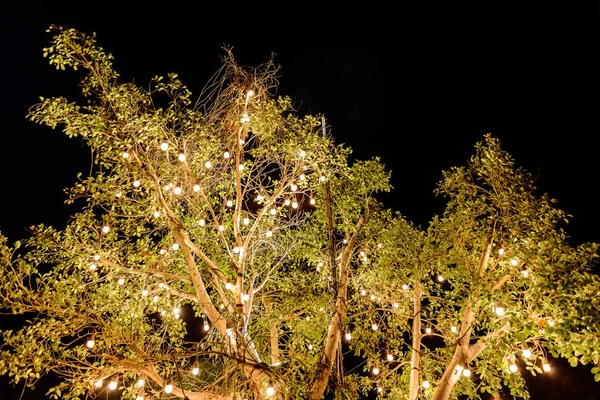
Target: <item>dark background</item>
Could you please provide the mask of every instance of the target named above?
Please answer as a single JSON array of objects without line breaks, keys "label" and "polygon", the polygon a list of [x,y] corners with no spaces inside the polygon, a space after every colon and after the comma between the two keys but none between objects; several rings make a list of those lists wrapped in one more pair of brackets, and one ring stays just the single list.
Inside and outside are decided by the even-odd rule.
[{"label": "dark background", "polygon": [[[146,86],[151,76],[175,71],[195,94],[220,65],[221,45],[231,45],[242,65],[254,66],[266,61],[272,52],[281,66],[279,94],[292,96],[300,112],[325,113],[335,140],[353,147],[357,159],[379,156],[392,172],[393,192],[383,200],[415,223],[424,227],[435,213],[443,211],[443,202],[431,194],[444,169],[464,163],[473,152],[473,145],[489,132],[500,139],[504,148],[536,177],[538,189],[559,200],[559,206],[574,216],[566,229],[573,244],[599,240],[600,213],[597,206],[599,109],[599,12],[597,4],[568,2],[474,7],[425,3],[420,7],[373,5],[369,8],[352,9],[349,2],[331,10],[303,3],[282,3],[275,7],[254,3],[188,8],[166,3],[151,12],[117,10],[102,3],[89,2],[67,12],[52,7],[30,4],[18,10],[5,9],[0,18],[1,85],[0,230],[12,240],[25,237],[27,225],[42,223],[63,226],[75,209],[64,205],[63,188],[73,183],[77,172],[89,170],[89,154],[80,142],[25,120],[27,109],[41,96],[76,96],[78,72],[55,71],[41,55],[50,38],[44,31],[52,23],[97,33],[99,44],[113,54],[122,78]],[[594,384],[588,367],[571,368],[559,361],[550,375],[528,379],[533,399],[600,399],[600,384]],[[21,389],[11,389],[4,378],[0,378],[0,398],[18,398]],[[43,391],[26,392],[22,399],[41,398]],[[11,322],[5,317],[0,320],[4,328]]]}]

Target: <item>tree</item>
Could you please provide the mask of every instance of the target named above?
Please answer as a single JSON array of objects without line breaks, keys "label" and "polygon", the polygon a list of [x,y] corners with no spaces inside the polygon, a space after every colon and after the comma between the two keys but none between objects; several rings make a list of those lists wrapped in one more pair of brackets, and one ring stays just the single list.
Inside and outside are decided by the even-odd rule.
[{"label": "tree", "polygon": [[[82,69],[85,74],[81,84],[84,106],[61,98],[43,99],[30,110],[30,119],[82,139],[92,151],[95,169],[68,190],[68,201],[81,207],[63,230],[36,226],[24,247],[1,238],[1,296],[3,308],[32,317],[20,331],[4,331],[0,372],[30,386],[48,371],[59,375],[62,381],[48,393],[53,397],[78,398],[118,388],[123,398],[158,398],[167,395],[192,399],[293,398],[321,399],[327,392],[339,398],[355,398],[372,391],[383,397],[415,399],[423,394],[439,399],[466,393],[476,397],[476,385],[491,393],[507,386],[514,394],[525,395],[522,378],[505,370],[518,349],[531,350],[525,366],[537,372],[536,360],[548,351],[571,361],[598,365],[598,306],[588,300],[599,287],[597,277],[586,270],[598,250],[592,243],[571,249],[557,224],[566,217],[549,199],[535,197],[529,176],[515,167],[494,138],[486,137],[468,166],[447,172],[437,191],[450,197],[447,210],[423,232],[373,198],[376,193],[390,190],[389,175],[378,160],[351,162],[349,149],[335,145],[327,135],[324,118],[297,115],[288,98],[275,98],[269,93],[276,83],[276,69],[271,62],[250,71],[239,67],[227,51],[224,64],[196,101],[175,74],[154,78],[147,90],[119,81],[110,56],[90,36],[71,29],[52,27],[53,43],[43,52],[58,69]],[[364,370],[347,371],[346,349],[363,359]],[[465,370],[473,371],[472,379],[457,379]]]}]

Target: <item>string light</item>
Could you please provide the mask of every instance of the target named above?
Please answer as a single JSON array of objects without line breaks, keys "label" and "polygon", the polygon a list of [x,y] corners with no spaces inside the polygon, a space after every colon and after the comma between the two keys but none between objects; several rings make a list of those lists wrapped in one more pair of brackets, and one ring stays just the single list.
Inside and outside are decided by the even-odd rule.
[{"label": "string light", "polygon": [[160,217],[160,212],[158,211],[154,211],[153,216],[156,218]]},{"label": "string light", "polygon": [[249,90],[247,93],[247,96],[248,98],[254,96],[254,94],[255,94],[253,90]]},{"label": "string light", "polygon": [[240,248],[238,247],[234,247],[233,250],[234,253],[237,254],[240,252]]},{"label": "string light", "polygon": [[256,201],[259,202],[260,202],[265,198],[261,195],[259,193],[256,197]]},{"label": "string light", "polygon": [[100,388],[103,384],[103,380],[101,379],[97,380],[95,383],[95,387]]},{"label": "string light", "polygon": [[198,367],[194,367],[191,372],[193,372],[191,373],[195,376],[199,374],[199,369]]},{"label": "string light", "polygon": [[287,198],[284,202],[285,206],[289,206],[291,203],[292,202],[288,199]]},{"label": "string light", "polygon": [[379,386],[378,388],[377,386],[377,392],[380,393],[383,391],[383,388]]},{"label": "string light", "polygon": [[312,350],[313,349],[313,345],[311,344],[309,344],[308,347],[309,350]]},{"label": "string light", "polygon": [[206,222],[205,219],[201,218],[198,223],[201,226],[205,226]]},{"label": "string light", "polygon": [[182,188],[180,187],[175,187],[174,190],[174,194],[176,195],[180,195],[182,192]]},{"label": "string light", "polygon": [[383,245],[382,243],[378,243],[377,246],[378,249],[380,249],[384,246]]},{"label": "string light", "polygon": [[225,226],[221,224],[220,226],[219,224],[219,231],[223,232],[225,228]]},{"label": "string light", "polygon": [[117,282],[119,285],[123,285],[125,283],[125,279],[123,278],[119,278]]},{"label": "string light", "polygon": [[378,325],[375,323],[373,323],[371,327],[373,331],[377,331],[378,329]]},{"label": "string light", "polygon": [[439,275],[438,274],[437,279],[439,282],[443,282],[444,281],[444,277],[441,275]]},{"label": "string light", "polygon": [[430,387],[430,382],[428,381],[423,381],[422,383],[422,387],[425,389],[429,389]]},{"label": "string light", "polygon": [[137,386],[141,388],[142,387],[144,387],[145,383],[145,379],[141,378],[137,380]]},{"label": "string light", "polygon": [[115,390],[117,388],[118,384],[118,382],[116,381],[111,381],[108,386],[109,389],[111,390]]},{"label": "string light", "polygon": [[200,185],[196,184],[193,187],[193,191],[195,192],[199,192],[200,190]]},{"label": "string light", "polygon": [[118,198],[120,198],[122,195],[122,193],[120,192],[118,192],[114,195]]},{"label": "string light", "polygon": [[531,357],[532,353],[530,349],[523,349],[522,354],[524,358],[528,358]]},{"label": "string light", "polygon": [[242,301],[248,301],[249,299],[249,294],[245,293],[242,296]]},{"label": "string light", "polygon": [[94,271],[95,270],[97,269],[97,265],[93,263],[90,265],[90,270]]},{"label": "string light", "polygon": [[266,396],[269,397],[273,396],[275,394],[275,390],[271,383],[269,383],[269,387],[267,387],[266,392]]},{"label": "string light", "polygon": [[303,181],[307,178],[306,177],[305,174],[301,174],[299,177],[300,180]]},{"label": "string light", "polygon": [[141,182],[138,180],[134,180],[133,185],[133,186],[137,188],[138,187],[140,186]]},{"label": "string light", "polygon": [[372,371],[373,375],[378,375],[380,371],[378,367],[373,367]]},{"label": "string light", "polygon": [[209,330],[210,328],[209,323],[208,325],[208,321],[205,321],[203,325],[203,329],[205,332]]},{"label": "string light", "polygon": [[551,365],[549,363],[545,362],[542,367],[544,372],[550,372],[551,370]]},{"label": "string light", "polygon": [[226,206],[228,207],[232,207],[233,205],[233,201],[230,199],[229,198],[226,202]]},{"label": "string light", "polygon": [[306,152],[303,150],[301,150],[299,154],[301,158],[304,158],[306,156]]},{"label": "string light", "polygon": [[110,227],[107,225],[106,225],[102,227],[102,232],[104,233],[108,233],[110,231]]},{"label": "string light", "polygon": [[345,340],[350,341],[352,338],[352,336],[350,332],[346,332],[345,335]]},{"label": "string light", "polygon": [[225,151],[223,155],[224,158],[226,159],[230,158],[230,153],[227,151]]},{"label": "string light", "polygon": [[248,219],[247,217],[243,219],[243,224],[245,225],[249,225],[250,222],[249,217]]},{"label": "string light", "polygon": [[452,327],[451,325],[451,329],[450,327],[452,333],[456,333],[457,331],[457,327],[453,325]]},{"label": "string light", "polygon": [[377,298],[376,297],[375,295],[371,295],[370,298],[371,301],[373,301]]},{"label": "string light", "polygon": [[505,309],[502,307],[496,307],[495,309],[495,313],[499,316],[501,316],[505,313]]},{"label": "string light", "polygon": [[511,259],[511,261],[510,261],[512,266],[517,266],[518,264],[518,260],[516,259]]},{"label": "string light", "polygon": [[92,349],[94,347],[95,343],[95,341],[93,337],[92,337],[86,341],[86,347]]},{"label": "string light", "polygon": [[240,172],[245,170],[243,169],[245,168],[243,164],[240,164],[238,167],[238,169]]},{"label": "string light", "polygon": [[522,270],[521,272],[524,278],[527,278],[529,274],[527,270]]},{"label": "string light", "polygon": [[391,361],[390,362],[394,360],[394,358],[393,354],[389,353],[387,355],[387,361]]},{"label": "string light", "polygon": [[298,186],[296,184],[292,183],[290,186],[290,189],[295,192],[296,190],[297,192]]},{"label": "string light", "polygon": [[276,208],[272,208],[270,211],[270,214],[274,216],[275,214],[276,216],[277,210]]},{"label": "string light", "polygon": [[143,291],[142,289],[142,296],[145,297],[149,294],[148,290],[144,289]]},{"label": "string light", "polygon": [[425,329],[425,333],[427,334],[431,334],[432,333],[432,329],[428,327]]},{"label": "string light", "polygon": [[180,308],[178,307],[174,307],[173,312],[175,314],[180,314]]},{"label": "string light", "polygon": [[321,175],[319,179],[321,182],[325,182],[326,178],[325,175]]},{"label": "string light", "polygon": [[127,159],[129,158],[129,153],[127,152],[123,152],[122,154],[122,158]]},{"label": "string light", "polygon": [[514,363],[509,366],[509,370],[513,373],[519,372],[518,371],[518,366]]},{"label": "string light", "polygon": [[395,302],[393,304],[394,309],[395,308],[399,308],[399,303]]},{"label": "string light", "polygon": [[240,120],[241,123],[248,123],[250,120],[250,118],[249,118],[247,113],[243,113],[243,115],[241,119]]},{"label": "string light", "polygon": [[153,298],[153,302],[156,303],[159,301],[159,297],[158,296],[154,296]]},{"label": "string light", "polygon": [[167,151],[169,146],[168,143],[164,142],[162,144],[161,142],[160,149],[163,151]]},{"label": "string light", "polygon": [[402,289],[406,291],[407,289],[408,291],[409,287],[407,284],[403,284],[402,287]]},{"label": "string light", "polygon": [[173,385],[171,384],[167,384],[164,388],[165,393],[169,394],[173,392]]},{"label": "string light", "polygon": [[182,153],[178,155],[178,159],[180,162],[184,162],[186,159],[186,158],[185,154]]},{"label": "string light", "polygon": [[144,396],[141,394],[139,394],[136,398],[136,400],[144,400]]},{"label": "string light", "polygon": [[505,251],[503,248],[501,248],[498,250],[498,254],[501,256],[504,255]]},{"label": "string light", "polygon": [[180,247],[178,243],[173,243],[172,246],[173,251],[175,251],[179,250]]},{"label": "string light", "polygon": [[99,261],[100,259],[100,255],[96,255],[92,258],[96,261]]},{"label": "string light", "polygon": [[316,201],[314,198],[311,198],[310,200],[310,204],[313,205],[315,205]]},{"label": "string light", "polygon": [[464,369],[463,371],[463,375],[468,378],[471,376],[471,371],[468,369]]},{"label": "string light", "polygon": [[270,229],[268,230],[267,230],[265,234],[266,234],[267,237],[271,237],[273,234],[273,233]]},{"label": "string light", "polygon": [[204,165],[206,169],[207,168],[211,168],[212,167],[212,163],[210,161],[206,161]]},{"label": "string light", "polygon": [[166,253],[165,249],[161,249],[159,252],[159,254],[164,255]]},{"label": "string light", "polygon": [[231,290],[233,286],[231,282],[226,282],[225,287],[227,290]]}]

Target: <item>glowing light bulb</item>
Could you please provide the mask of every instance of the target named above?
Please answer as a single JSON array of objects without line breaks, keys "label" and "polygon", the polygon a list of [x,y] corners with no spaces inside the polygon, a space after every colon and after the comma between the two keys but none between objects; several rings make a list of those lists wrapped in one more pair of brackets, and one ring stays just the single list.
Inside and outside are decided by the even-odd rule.
[{"label": "glowing light bulb", "polygon": [[227,151],[225,151],[223,155],[224,158],[226,159],[230,158],[230,153]]},{"label": "glowing light bulb", "polygon": [[240,172],[245,170],[243,169],[245,168],[243,164],[240,164],[238,167],[238,169]]},{"label": "glowing light bulb", "polygon": [[244,218],[243,220],[243,224],[245,225],[249,225],[250,221],[249,218]]},{"label": "glowing light bulb", "polygon": [[234,253],[237,254],[240,252],[240,248],[238,247],[234,247],[233,250]]},{"label": "glowing light bulb", "polygon": [[164,142],[162,144],[161,142],[160,149],[163,151],[167,151],[169,147],[168,143]]},{"label": "glowing light bulb", "polygon": [[509,366],[509,370],[513,373],[516,373],[518,370],[518,368],[516,364],[512,364]]},{"label": "glowing light bulb", "polygon": [[223,232],[225,228],[225,226],[221,224],[220,226],[219,224],[219,231]]},{"label": "glowing light bulb", "polygon": [[106,225],[102,227],[102,232],[104,233],[108,233],[110,231],[110,227],[107,225]]},{"label": "glowing light bulb", "polygon": [[313,205],[315,205],[316,201],[314,198],[311,198],[310,200],[310,204]]},{"label": "glowing light bulb", "polygon": [[267,230],[265,234],[266,234],[267,237],[271,237],[273,234],[273,233],[271,230]]},{"label": "glowing light bulb", "polygon": [[122,158],[127,159],[129,158],[129,153],[127,152],[123,152],[122,154]]},{"label": "glowing light bulb", "polygon": [[180,247],[178,243],[174,243],[172,246],[172,249],[175,251],[179,250]]},{"label": "glowing light bulb", "polygon": [[378,367],[374,367],[372,370],[373,375],[378,375],[380,371]]},{"label": "glowing light bulb", "polygon": [[119,278],[117,282],[119,285],[123,285],[125,283],[125,279],[123,278]]},{"label": "glowing light bulb", "polygon": [[463,375],[468,378],[469,377],[471,376],[471,371],[468,369],[464,369],[463,371]]},{"label": "glowing light bulb", "polygon": [[193,191],[195,192],[199,192],[200,190],[200,186],[197,184],[196,183],[193,187]]},{"label": "glowing light bulb", "polygon": [[555,326],[555,322],[552,320],[548,320],[548,322],[549,326],[553,327]]},{"label": "glowing light bulb", "polygon": [[96,381],[95,384],[96,387],[99,388],[103,385],[103,381],[104,380],[100,379]]},{"label": "glowing light bulb", "polygon": [[543,371],[548,372],[552,371],[551,370],[551,365],[548,363],[543,363]]},{"label": "glowing light bulb", "polygon": [[209,324],[206,321],[203,326],[203,330],[206,331],[208,331],[210,328]]},{"label": "glowing light bulb", "polygon": [[395,302],[393,304],[394,309],[395,308],[399,308],[399,303]]},{"label": "glowing light bulb", "polygon": [[178,159],[180,162],[184,162],[186,159],[186,158],[185,154],[182,153],[178,155]]},{"label": "glowing light bulb", "polygon": [[408,290],[409,288],[410,287],[406,284],[403,284],[402,287],[403,290]]},{"label": "glowing light bulb", "polygon": [[502,307],[496,307],[495,309],[495,313],[499,316],[500,316],[504,315],[505,311],[506,310]]},{"label": "glowing light bulb", "polygon": [[345,340],[350,341],[352,338],[352,336],[350,332],[347,332],[345,335]]},{"label": "glowing light bulb", "polygon": [[138,395],[136,398],[136,400],[144,400],[144,396],[142,395]]},{"label": "glowing light bulb", "polygon": [[371,295],[370,298],[370,300],[374,301],[376,298],[376,296],[375,295]]},{"label": "glowing light bulb", "polygon": [[292,203],[291,202],[289,199],[286,199],[284,202],[285,205],[288,206]]},{"label": "glowing light bulb", "polygon": [[441,275],[439,275],[438,274],[437,279],[439,282],[443,282],[444,281],[444,277]]},{"label": "glowing light bulb", "polygon": [[229,199],[229,200],[226,201],[226,206],[228,207],[232,207],[233,205],[233,201]]},{"label": "glowing light bulb", "polygon": [[96,255],[92,258],[96,261],[99,261],[100,259],[100,255]]},{"label": "glowing light bulb", "polygon": [[120,198],[122,195],[122,193],[120,192],[118,192],[114,195],[118,198]]},{"label": "glowing light bulb", "polygon": [[114,390],[116,389],[118,385],[117,381],[111,381],[108,386],[108,387],[110,390]]},{"label": "glowing light bulb", "polygon": [[243,146],[245,142],[243,141],[245,140],[241,139],[239,141],[239,145],[242,146]]},{"label": "glowing light bulb", "polygon": [[264,198],[263,196],[259,194],[259,195],[256,196],[256,200],[257,202],[261,202]]},{"label": "glowing light bulb", "polygon": [[290,186],[290,189],[295,192],[296,190],[297,192],[298,187],[297,185],[292,183]]},{"label": "glowing light bulb", "polygon": [[380,393],[384,390],[383,389],[382,387],[377,387],[377,392]]},{"label": "glowing light bulb", "polygon": [[175,187],[173,192],[174,192],[175,195],[180,195],[182,192],[182,188],[180,187]]},{"label": "glowing light bulb", "polygon": [[453,325],[452,327],[451,325],[451,329],[450,327],[452,333],[456,333],[457,331],[457,327]]},{"label": "glowing light bulb", "polygon": [[391,361],[390,362],[394,360],[394,358],[393,354],[387,354],[387,361]]},{"label": "glowing light bulb", "polygon": [[153,302],[156,303],[159,301],[159,297],[158,296],[154,296],[153,298]]},{"label": "glowing light bulb", "polygon": [[306,152],[303,150],[301,150],[299,154],[301,158],[304,158],[306,156]]},{"label": "glowing light bulb", "polygon": [[293,201],[292,203],[292,207],[293,209],[297,209],[299,205],[297,201]]},{"label": "glowing light bulb", "polygon": [[163,316],[166,315],[166,312],[163,310],[162,309],[160,313],[162,317]]},{"label": "glowing light bulb", "polygon": [[247,97],[251,97],[255,95],[253,94],[255,94],[253,90],[249,90],[247,93]]},{"label": "glowing light bulb", "polygon": [[180,308],[178,307],[174,307],[173,312],[175,314],[179,314],[180,312]]},{"label": "glowing light bulb", "polygon": [[522,354],[524,358],[528,358],[531,357],[532,353],[530,349],[523,349]]},{"label": "glowing light bulb", "polygon": [[309,344],[308,347],[309,350],[312,350],[313,349],[313,345],[311,344]]},{"label": "glowing light bulb", "polygon": [[273,396],[275,394],[275,390],[274,387],[270,386],[266,389],[266,396],[269,397]]},{"label": "glowing light bulb", "polygon": [[428,327],[425,329],[425,333],[427,334],[431,334],[432,333],[432,329]]},{"label": "glowing light bulb", "polygon": [[371,327],[373,331],[377,331],[378,329],[378,325],[375,323],[373,323]]},{"label": "glowing light bulb", "polygon": [[326,178],[324,175],[321,175],[319,179],[321,182],[325,182]]},{"label": "glowing light bulb", "polygon": [[528,271],[526,270],[522,270],[521,272],[524,278],[527,278],[529,275]]},{"label": "glowing light bulb", "polygon": [[141,182],[139,180],[135,180],[133,183],[133,186],[137,188],[138,187],[140,186]]},{"label": "glowing light bulb", "polygon": [[276,215],[277,211],[277,210],[276,208],[272,208],[270,211],[271,216],[272,215]]},{"label": "glowing light bulb", "polygon": [[156,218],[160,217],[160,212],[158,211],[154,211],[153,216]]},{"label": "glowing light bulb", "polygon": [[199,373],[199,369],[198,367],[194,367],[191,372],[192,372],[193,375],[198,375]]},{"label": "glowing light bulb", "polygon": [[92,271],[97,269],[97,265],[93,263],[90,265],[90,270],[92,270]]},{"label": "glowing light bulb", "polygon": [[169,394],[173,392],[173,385],[171,384],[169,384],[164,387],[164,389],[165,393]]},{"label": "glowing light bulb", "polygon": [[159,254],[164,255],[166,251],[164,250],[166,249],[161,249],[159,252]]},{"label": "glowing light bulb", "polygon": [[93,339],[88,339],[86,342],[86,347],[90,348],[90,349],[94,347],[95,343],[95,340]]},{"label": "glowing light bulb", "polygon": [[380,249],[384,246],[383,245],[382,243],[378,243],[377,246],[378,249]]},{"label": "glowing light bulb", "polygon": [[149,294],[149,291],[145,289],[143,290],[142,291],[142,296],[145,297]]},{"label": "glowing light bulb", "polygon": [[518,260],[516,259],[511,259],[511,261],[510,261],[512,266],[517,266],[518,264]]},{"label": "glowing light bulb", "polygon": [[498,251],[498,254],[501,256],[505,254],[505,250],[502,248],[501,247]]},{"label": "glowing light bulb", "polygon": [[205,226],[206,223],[205,218],[204,220],[203,218],[199,220],[198,224],[201,226]]},{"label": "glowing light bulb", "polygon": [[424,381],[422,382],[422,386],[425,390],[426,389],[430,388],[430,382],[428,381]]},{"label": "glowing light bulb", "polygon": [[144,387],[145,383],[145,380],[143,379],[138,379],[137,384],[138,387]]},{"label": "glowing light bulb", "polygon": [[206,169],[207,168],[211,168],[212,167],[212,163],[210,161],[206,161],[204,165]]},{"label": "glowing light bulb", "polygon": [[231,290],[233,286],[231,282],[227,282],[225,285],[225,287],[227,290]]},{"label": "glowing light bulb", "polygon": [[248,301],[249,299],[249,294],[245,293],[242,296],[242,301]]},{"label": "glowing light bulb", "polygon": [[307,178],[306,177],[305,174],[301,174],[299,177],[300,180],[303,181]]}]

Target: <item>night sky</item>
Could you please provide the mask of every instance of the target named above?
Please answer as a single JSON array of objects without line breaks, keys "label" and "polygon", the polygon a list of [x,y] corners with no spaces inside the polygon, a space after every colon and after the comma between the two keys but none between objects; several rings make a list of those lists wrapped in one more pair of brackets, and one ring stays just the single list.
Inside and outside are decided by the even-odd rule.
[{"label": "night sky", "polygon": [[[535,176],[538,189],[558,199],[560,207],[574,216],[566,229],[573,244],[600,240],[600,212],[597,206],[600,78],[600,10],[593,3],[529,5],[465,8],[453,4],[442,8],[429,3],[417,8],[325,10],[294,1],[272,8],[251,2],[243,6],[226,5],[221,9],[174,9],[152,13],[120,12],[96,4],[62,13],[53,8],[28,5],[28,9],[4,10],[0,18],[2,92],[0,114],[2,141],[0,163],[0,230],[12,240],[26,237],[26,226],[41,223],[63,226],[75,209],[64,204],[63,188],[73,183],[77,172],[89,171],[89,153],[80,142],[25,120],[27,109],[41,97],[62,95],[75,99],[79,72],[56,71],[41,54],[51,37],[44,30],[52,23],[97,33],[99,44],[115,56],[115,65],[123,79],[146,87],[150,77],[175,71],[195,94],[220,66],[221,45],[230,45],[242,65],[257,66],[273,54],[281,67],[278,94],[291,96],[300,112],[324,113],[336,142],[352,146],[356,158],[380,157],[392,173],[393,192],[381,199],[418,225],[425,226],[433,215],[443,210],[443,201],[431,194],[444,169],[464,163],[473,154],[474,144],[489,132],[500,139],[504,149]],[[594,384],[588,367],[573,369],[559,362],[549,376],[529,379],[533,400],[558,399],[600,399],[600,384]],[[0,398],[18,398],[20,390],[10,389],[5,378],[0,378]],[[23,399],[41,398],[43,391],[25,393]]]}]

